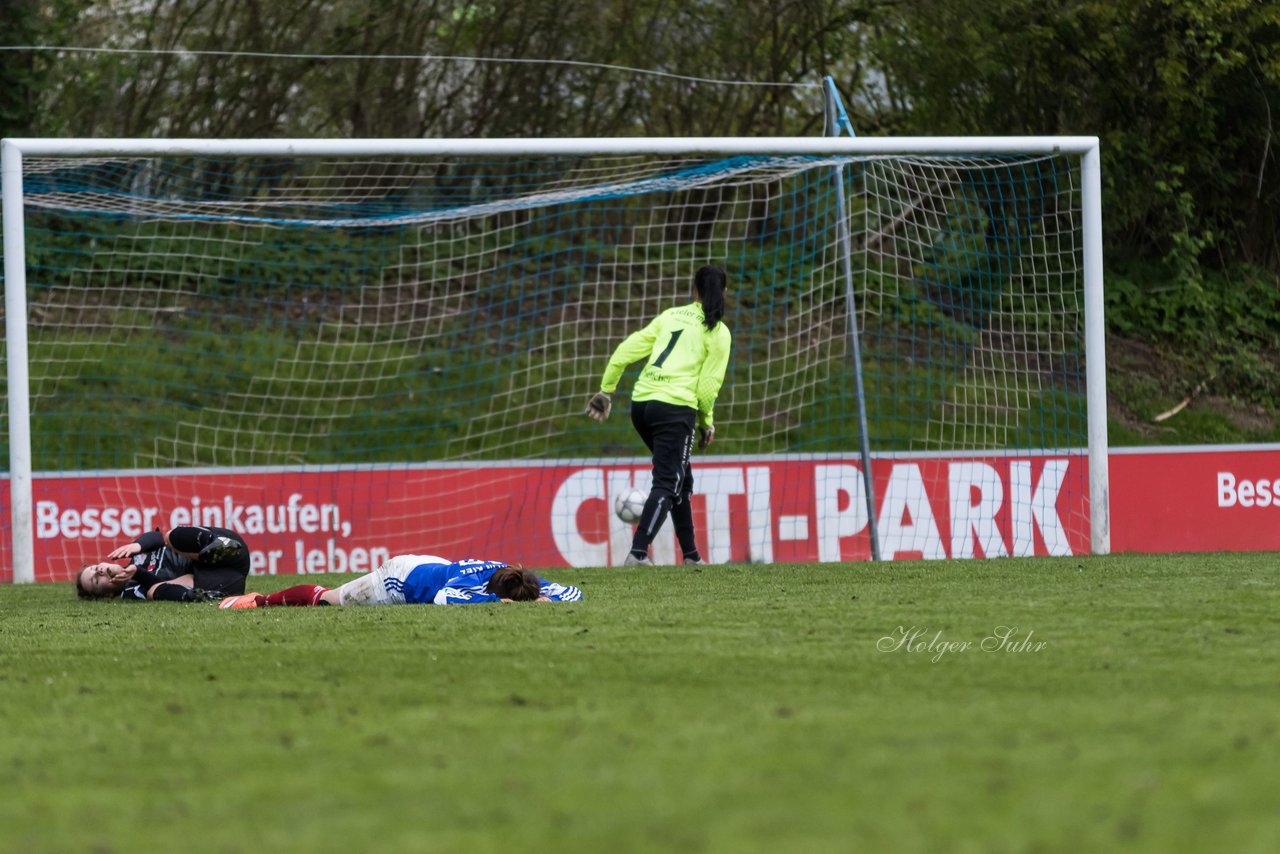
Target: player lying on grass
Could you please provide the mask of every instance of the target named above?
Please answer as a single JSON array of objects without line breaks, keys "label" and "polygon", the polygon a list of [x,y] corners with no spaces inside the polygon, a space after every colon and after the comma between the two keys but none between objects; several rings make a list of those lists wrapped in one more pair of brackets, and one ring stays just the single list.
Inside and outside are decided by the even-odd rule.
[{"label": "player lying on grass", "polygon": [[530,570],[496,561],[466,560],[455,562],[433,555],[400,555],[392,558],[370,573],[333,589],[311,584],[298,585],[267,595],[252,593],[225,598],[219,606],[223,608],[250,608],[278,606],[437,604],[441,605],[520,601],[580,601],[583,595],[578,588],[543,580]]},{"label": "player lying on grass", "polygon": [[[107,554],[108,561],[82,567],[75,579],[75,588],[81,599],[119,598],[130,601],[201,601],[243,593],[250,566],[249,549],[240,535],[226,528],[182,526],[163,533],[158,530],[149,532]],[[128,559],[129,563],[123,567],[113,561]]]}]

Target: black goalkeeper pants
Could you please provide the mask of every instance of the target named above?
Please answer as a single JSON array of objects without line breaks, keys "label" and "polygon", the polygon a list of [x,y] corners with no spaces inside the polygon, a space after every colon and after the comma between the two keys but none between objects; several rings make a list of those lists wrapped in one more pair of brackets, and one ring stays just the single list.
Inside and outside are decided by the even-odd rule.
[{"label": "black goalkeeper pants", "polygon": [[693,489],[693,479],[690,462],[695,427],[696,411],[692,408],[652,400],[648,401],[633,401],[631,411],[632,424],[652,455],[653,471],[650,493],[633,539],[632,552],[638,556],[645,553],[667,516],[671,513],[682,552],[686,558],[695,559],[698,555],[689,499]]}]

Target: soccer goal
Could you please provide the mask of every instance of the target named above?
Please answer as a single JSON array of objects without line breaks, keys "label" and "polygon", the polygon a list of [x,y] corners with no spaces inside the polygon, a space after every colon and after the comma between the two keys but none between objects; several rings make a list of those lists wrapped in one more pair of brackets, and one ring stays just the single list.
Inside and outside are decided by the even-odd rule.
[{"label": "soccer goal", "polygon": [[[796,138],[460,140],[5,140],[3,144],[7,497],[0,565],[15,581],[58,580],[143,531],[186,523],[231,527],[245,534],[260,573],[363,571],[397,552],[500,558],[535,566],[620,564],[631,534],[611,511],[614,495],[648,484],[646,456],[627,419],[628,372],[605,426],[582,415],[614,346],[664,308],[691,299],[692,272],[706,262],[728,270],[733,356],[716,411],[716,445],[695,459],[694,518],[712,561],[788,562],[1106,552],[1109,547],[1098,140],[1071,138]],[[670,536],[655,543],[655,558],[675,562]]]}]

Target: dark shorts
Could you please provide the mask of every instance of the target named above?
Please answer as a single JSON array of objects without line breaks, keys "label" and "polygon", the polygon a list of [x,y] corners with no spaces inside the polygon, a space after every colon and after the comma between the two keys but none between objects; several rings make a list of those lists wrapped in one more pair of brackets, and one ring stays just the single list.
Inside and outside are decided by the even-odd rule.
[{"label": "dark shorts", "polygon": [[248,570],[225,568],[206,568],[196,566],[193,573],[194,577],[193,587],[227,596],[243,594],[246,589]]},{"label": "dark shorts", "polygon": [[[214,560],[203,559],[192,561],[191,570],[194,577],[193,587],[226,595],[238,595],[245,592],[247,579],[250,569],[250,556],[247,544],[239,534],[229,529],[213,527],[208,529],[212,535],[211,540],[216,537],[227,537],[241,544],[241,549]],[[190,545],[204,546],[206,542],[196,542]]]}]

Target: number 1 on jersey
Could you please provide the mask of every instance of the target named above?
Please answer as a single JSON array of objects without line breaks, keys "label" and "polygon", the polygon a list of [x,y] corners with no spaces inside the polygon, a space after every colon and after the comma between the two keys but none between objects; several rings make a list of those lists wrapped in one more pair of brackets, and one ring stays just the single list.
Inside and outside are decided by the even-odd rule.
[{"label": "number 1 on jersey", "polygon": [[673,350],[683,330],[676,330],[672,332],[670,341],[665,348],[653,362],[653,367],[660,367]]}]

